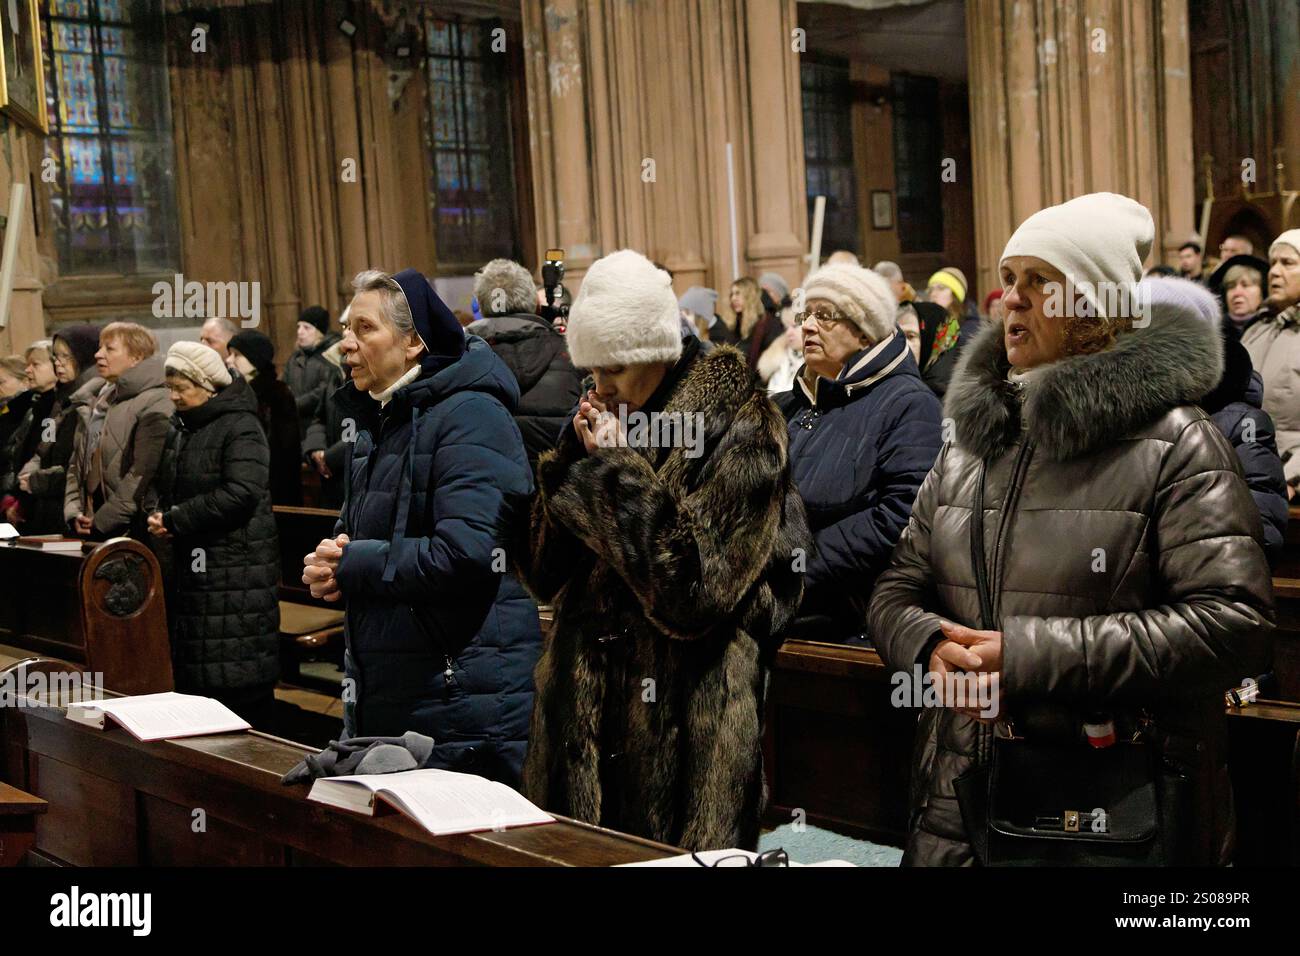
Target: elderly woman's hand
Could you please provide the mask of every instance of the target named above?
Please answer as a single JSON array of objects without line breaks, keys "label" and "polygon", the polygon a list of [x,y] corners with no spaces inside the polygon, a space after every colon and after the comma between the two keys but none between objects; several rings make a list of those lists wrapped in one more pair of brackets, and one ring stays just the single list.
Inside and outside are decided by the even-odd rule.
[{"label": "elderly woman's hand", "polygon": [[163,514],[159,511],[150,514],[147,518],[147,529],[150,534],[159,538],[163,538],[170,537],[170,533],[165,527]]},{"label": "elderly woman's hand", "polygon": [[590,454],[600,448],[619,447],[626,444],[620,422],[599,399],[594,391],[589,390],[581,401],[578,412],[573,421],[574,427],[586,451]]},{"label": "elderly woman's hand", "polygon": [[952,622],[942,621],[941,631],[946,639],[959,645],[975,655],[976,663],[962,665],[965,669],[983,672],[997,672],[1001,670],[1002,662],[1002,633],[998,631],[976,630]]},{"label": "elderly woman's hand", "polygon": [[331,602],[340,600],[342,595],[335,577],[335,573],[343,552],[343,547],[351,541],[346,534],[342,534],[333,539],[323,539],[314,551],[304,557],[304,573],[301,580],[308,586],[313,597]]}]

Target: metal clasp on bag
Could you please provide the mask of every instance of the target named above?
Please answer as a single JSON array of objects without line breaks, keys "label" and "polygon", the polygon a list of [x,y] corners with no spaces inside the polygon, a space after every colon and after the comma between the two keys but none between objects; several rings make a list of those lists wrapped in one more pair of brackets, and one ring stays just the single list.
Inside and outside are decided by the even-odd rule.
[{"label": "metal clasp on bag", "polygon": [[1079,832],[1080,826],[1080,813],[1076,810],[1065,810],[1063,814],[1064,818],[1064,830],[1067,832]]}]

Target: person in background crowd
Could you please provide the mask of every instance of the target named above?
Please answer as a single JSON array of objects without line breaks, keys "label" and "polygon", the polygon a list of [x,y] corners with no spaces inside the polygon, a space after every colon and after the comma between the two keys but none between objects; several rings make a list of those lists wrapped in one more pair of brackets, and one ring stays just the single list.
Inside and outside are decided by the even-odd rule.
[{"label": "person in background crowd", "polygon": [[746,356],[750,368],[756,371],[761,355],[782,336],[784,329],[780,315],[781,309],[789,302],[789,286],[778,273],[769,272],[763,274],[758,281],[759,304],[761,313],[748,335],[742,336],[738,346]]},{"label": "person in background crowd", "polygon": [[338,400],[358,427],[350,461],[349,489],[334,539],[326,539],[306,558],[303,579],[315,597],[345,602],[348,643],[344,667],[357,692],[343,710],[346,736],[395,736],[414,730],[436,741],[428,766],[473,773],[518,786],[532,702],[532,669],[540,652],[541,634],[536,606],[501,562],[513,516],[526,507],[533,481],[522,438],[512,415],[519,395],[514,376],[483,339],[465,332],[422,274],[408,268],[394,276],[371,269],[357,275],[342,348],[352,378]]},{"label": "person in background crowd", "polygon": [[826,261],[826,265],[837,264],[843,264],[855,266],[861,266],[860,258],[854,253],[848,250],[836,250],[830,254]]},{"label": "person in background crowd", "polygon": [[[684,320],[693,326],[701,343],[707,345],[706,351],[711,350],[714,331],[719,328],[721,321],[715,312],[718,296],[717,291],[710,288],[694,286],[687,289],[678,300],[679,309]],[[725,330],[724,324],[720,327]]]},{"label": "person in background crowd", "polygon": [[[274,505],[301,506],[302,500],[301,443],[298,412],[300,407],[289,387],[277,378],[274,360],[274,346],[267,336],[255,330],[243,330],[232,338],[228,346],[230,358],[228,364],[248,380],[257,403],[257,415],[268,443],[270,454],[270,484],[271,500]],[[338,385],[341,380],[338,366],[329,363],[322,350],[313,353],[311,378],[319,385]]]},{"label": "person in background crowd", "polygon": [[[801,503],[788,473],[786,424],[736,350],[722,347],[701,356],[698,338],[681,339],[670,278],[635,251],[621,250],[593,262],[574,303],[568,336],[574,363],[592,370],[594,381],[557,448],[541,457],[531,523],[519,522],[515,560],[536,599],[556,606],[555,628],[536,670],[537,692],[524,775],[524,794],[535,803],[557,813],[691,850],[756,847],[762,810],[762,704],[765,668],[798,606],[803,585],[790,556],[811,546]],[[696,442],[682,428],[668,441],[643,441],[621,428],[635,421],[699,422]],[[651,704],[644,695],[649,680],[656,690]]]},{"label": "person in background crowd", "polygon": [[1084,196],[1031,215],[1012,235],[1000,260],[1008,316],[1001,325],[987,325],[968,347],[948,392],[946,410],[956,430],[919,492],[910,522],[870,601],[869,630],[889,668],[911,672],[915,664],[940,677],[957,669],[974,673],[993,706],[924,708],[918,728],[911,820],[903,864],[964,865],[975,859],[952,783],[958,776],[988,760],[996,720],[1013,722],[1018,737],[1065,752],[1089,753],[1082,726],[1086,714],[1105,711],[1122,740],[1152,721],[1156,766],[1188,780],[1187,813],[1164,818],[1170,863],[1225,864],[1233,846],[1232,798],[1227,772],[1223,691],[1260,663],[1268,648],[1273,599],[1259,516],[1226,438],[1194,403],[1218,383],[1224,366],[1219,330],[1173,303],[1158,303],[1136,324],[1129,308],[1108,316],[1105,299],[1080,300],[1056,318],[1045,286],[1052,283],[1129,286],[1138,280],[1156,231],[1149,211],[1127,197],[1104,193]]},{"label": "person in background crowd", "polygon": [[42,427],[34,453],[19,471],[19,489],[27,496],[23,505],[27,515],[25,531],[30,534],[52,534],[64,530],[64,498],[67,469],[72,456],[74,440],[79,419],[78,410],[84,408],[94,399],[96,388],[89,387],[96,378],[95,354],[99,347],[99,329],[91,324],[64,326],[54,334],[52,348],[54,372],[57,378],[55,404],[49,415],[53,421],[53,430]]},{"label": "person in background crowd", "polygon": [[56,391],[57,379],[50,340],[40,340],[29,345],[24,353],[26,375],[29,386],[27,407],[17,428],[13,430],[0,450],[0,511],[6,521],[21,527],[26,534],[31,532],[32,503],[19,474],[34,455],[47,427],[52,427],[58,395]]},{"label": "person in background crowd", "polygon": [[1178,273],[1180,277],[1200,282],[1205,278],[1205,267],[1201,245],[1195,241],[1188,241],[1178,248]]},{"label": "person in background crowd", "polygon": [[1182,277],[1178,271],[1172,267],[1162,264],[1157,264],[1148,269],[1145,274],[1145,277],[1152,278],[1180,278]]},{"label": "person in background crowd", "polygon": [[1000,288],[995,288],[988,293],[984,301],[982,314],[987,321],[996,322],[1002,321],[1006,314],[1005,303],[1003,302],[1004,290]]},{"label": "person in background crowd", "polygon": [[339,341],[340,336],[329,331],[329,314],[322,306],[314,305],[302,311],[297,324],[297,347],[286,364],[284,371],[284,381],[295,400],[300,424],[294,443],[296,447],[310,424],[322,393],[338,387],[339,380],[338,369],[324,357],[324,353]]},{"label": "person in background crowd", "polygon": [[963,310],[968,286],[964,274],[955,267],[945,267],[933,273],[927,283],[926,300],[936,304],[948,311],[950,315],[960,321],[963,316]]},{"label": "person in background crowd", "polygon": [[802,602],[793,633],[807,640],[839,642],[859,639],[865,630],[866,606],[877,575],[884,569],[909,516],[916,493],[942,445],[940,401],[922,382],[905,337],[896,326],[897,303],[887,281],[873,271],[850,265],[826,265],[803,281],[806,311],[799,316],[806,362],[792,390],[774,398],[788,421],[790,469],[806,510],[815,546],[807,561]]},{"label": "person in background crowd", "polygon": [[[320,502],[322,507],[335,510],[341,507],[345,492],[344,478],[351,441],[354,436],[354,429],[348,429],[348,419],[338,400],[340,390],[348,384],[347,367],[343,361],[341,339],[323,353],[324,358],[338,369],[338,387],[331,389],[324,389],[302,443],[304,460],[320,475]],[[346,328],[348,313],[346,307],[340,318],[340,327]]]},{"label": "person in background crowd", "polygon": [[483,338],[514,375],[520,394],[513,414],[522,436],[530,465],[535,467],[539,454],[554,447],[560,432],[581,395],[583,375],[570,361],[564,337],[547,320],[536,314],[533,278],[525,267],[508,259],[496,259],[489,262],[474,276],[474,294],[484,318],[468,327],[466,332]]},{"label": "person in background crowd", "polygon": [[227,350],[229,341],[239,330],[231,320],[223,317],[214,317],[206,320],[202,325],[199,339],[200,343],[216,351],[223,361],[228,363],[229,358]]},{"label": "person in background crowd", "polygon": [[1224,371],[1217,385],[1197,402],[1231,443],[1240,461],[1246,482],[1259,510],[1263,525],[1265,552],[1272,567],[1281,558],[1288,515],[1285,476],[1275,441],[1273,421],[1262,409],[1263,389],[1262,377],[1253,368],[1249,354],[1233,332],[1225,326],[1219,300],[1200,284],[1177,278],[1143,279],[1143,290],[1153,309],[1194,315],[1224,335]]},{"label": "person in background crowd", "polygon": [[1266,304],[1271,314],[1254,322],[1243,334],[1241,339],[1264,383],[1263,410],[1271,416],[1277,428],[1276,438],[1286,474],[1288,500],[1292,499],[1300,482],[1300,403],[1296,400],[1300,392],[1300,228],[1280,234],[1269,249],[1268,294]]},{"label": "person in background crowd", "polygon": [[[176,408],[146,525],[159,545],[169,541],[174,551],[168,606],[176,690],[216,698],[257,728],[264,729],[271,724],[279,665],[279,548],[269,489],[268,446],[257,415],[257,403],[248,380],[232,374],[216,351],[199,343],[179,341],[170,347],[165,362],[167,389]],[[191,556],[200,548],[204,562],[197,566]]]},{"label": "person in background crowd", "polygon": [[28,393],[29,385],[26,369],[26,360],[19,355],[0,358],[0,448],[4,447],[13,433],[20,425],[32,398]]},{"label": "person in background crowd", "polygon": [[781,317],[784,329],[783,335],[774,341],[758,360],[757,374],[761,382],[766,383],[768,394],[772,396],[789,391],[794,387],[796,378],[803,363],[803,334],[792,308],[782,309]]},{"label": "person in background crowd", "polygon": [[716,326],[711,329],[710,340],[716,344],[735,344],[746,355],[755,329],[764,315],[761,300],[761,293],[756,282],[748,277],[741,277],[732,284],[729,294],[728,308],[723,310],[721,327]]},{"label": "person in background crowd", "polygon": [[1238,340],[1253,323],[1269,313],[1264,306],[1265,294],[1265,278],[1269,269],[1269,263],[1248,254],[1240,254],[1221,261],[1208,282],[1209,290],[1222,299],[1224,310],[1224,329]]},{"label": "person in background crowd", "polygon": [[1219,255],[1221,263],[1236,256],[1253,256],[1254,244],[1247,238],[1238,234],[1234,234],[1223,239],[1219,248]]},{"label": "person in background crowd", "polygon": [[913,301],[917,298],[915,291],[905,280],[901,269],[895,262],[883,260],[873,265],[872,270],[889,282],[892,291],[899,305]]},{"label": "person in background crowd", "polygon": [[131,322],[113,322],[102,328],[95,358],[98,377],[85,384],[90,400],[75,407],[78,420],[66,477],[63,516],[72,534],[102,539],[125,534],[143,541],[146,532],[141,503],[150,488],[159,463],[174,408],[165,385],[162,357],[157,355],[157,342],[150,330]]},{"label": "person in background crowd", "polygon": [[904,304],[898,311],[897,323],[908,344],[923,381],[941,400],[945,394],[960,354],[960,337],[947,310],[932,302],[913,302]]}]

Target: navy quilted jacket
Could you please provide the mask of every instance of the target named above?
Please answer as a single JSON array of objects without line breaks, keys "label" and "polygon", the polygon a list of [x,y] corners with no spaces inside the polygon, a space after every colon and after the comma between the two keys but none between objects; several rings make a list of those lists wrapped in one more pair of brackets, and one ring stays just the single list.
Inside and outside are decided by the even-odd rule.
[{"label": "navy quilted jacket", "polygon": [[849,357],[838,380],[817,378],[815,402],[799,372],[794,390],[775,396],[789,423],[789,451],[792,475],[804,501],[816,549],[807,559],[803,601],[794,633],[801,638],[836,641],[865,632],[866,609],[877,576],[887,565],[893,548],[907,523],[918,490],[942,446],[941,403],[923,382],[903,336],[897,332],[873,354],[870,348]]},{"label": "navy quilted jacket", "polygon": [[412,730],[431,736],[436,743],[430,766],[476,773],[516,786],[521,771],[533,698],[532,671],[541,647],[537,608],[507,567],[502,534],[513,508],[527,505],[533,480],[520,434],[512,416],[519,394],[513,375],[481,338],[469,336],[467,353],[454,362],[426,357],[422,376],[398,390],[385,408],[347,383],[336,394],[358,423],[339,529],[350,537],[336,574],[346,601],[346,674],[353,682],[352,702],[345,699],[345,733],[349,736],[397,736]]}]

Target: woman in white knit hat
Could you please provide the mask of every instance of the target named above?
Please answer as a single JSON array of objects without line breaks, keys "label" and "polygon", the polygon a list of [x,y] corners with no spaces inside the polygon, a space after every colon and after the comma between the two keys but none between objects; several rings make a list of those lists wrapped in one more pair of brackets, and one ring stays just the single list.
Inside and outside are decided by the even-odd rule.
[{"label": "woman in white knit hat", "polygon": [[279,606],[276,593],[280,574],[279,551],[269,489],[269,448],[257,415],[257,401],[247,380],[231,373],[216,350],[197,342],[177,342],[170,347],[165,361],[166,385],[177,410],[165,447],[147,527],[158,548],[171,548],[168,618],[172,634],[173,668],[177,690],[219,698],[257,728],[267,728],[273,708],[273,688],[278,675]]},{"label": "woman in white knit hat", "polygon": [[[592,370],[594,383],[556,450],[541,456],[528,540],[516,547],[516,560],[533,595],[556,608],[555,626],[535,672],[536,697],[524,773],[524,793],[550,811],[693,850],[756,846],[762,807],[761,725],[764,670],[798,604],[802,585],[796,557],[810,547],[804,516],[789,476],[785,423],[735,348],[721,345],[705,356],[696,337],[681,338],[679,312],[668,275],[637,253],[626,249],[592,263],[570,312],[567,341],[574,364]],[[693,441],[675,427],[690,418]]]},{"label": "woman in white knit hat", "polygon": [[941,403],[921,377],[905,337],[895,324],[896,301],[887,280],[870,270],[851,264],[830,264],[810,275],[804,282],[805,311],[800,316],[805,362],[792,390],[775,398],[789,422],[791,468],[814,536],[815,548],[807,561],[803,600],[795,632],[805,639],[851,643],[866,631],[866,602],[907,521],[918,490],[942,446]]},{"label": "woman in white knit hat", "polygon": [[1273,419],[1277,428],[1277,443],[1284,465],[1289,499],[1293,499],[1300,482],[1300,228],[1280,234],[1270,247],[1266,305],[1272,315],[1254,322],[1243,335],[1242,341],[1264,381],[1263,408]]},{"label": "woman in white knit hat", "polygon": [[1217,385],[1224,367],[1220,331],[1176,299],[1146,303],[1128,294],[1138,281],[1155,232],[1149,211],[1122,195],[1093,193],[1027,218],[1010,239],[1000,262],[1008,315],[983,329],[966,348],[945,399],[954,434],[922,486],[890,568],[879,578],[868,615],[871,638],[891,667],[939,681],[945,706],[924,709],[919,724],[907,864],[1225,863],[1231,858],[1233,826],[1223,713],[1223,690],[1258,671],[1274,610],[1259,514],[1226,438],[1195,402]]}]

